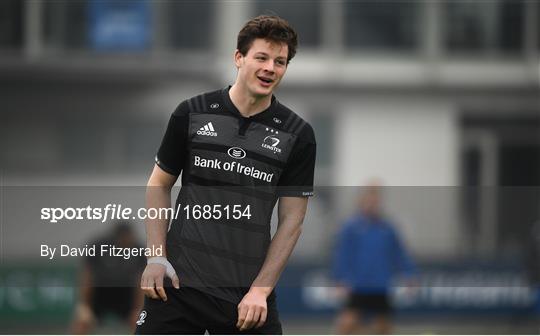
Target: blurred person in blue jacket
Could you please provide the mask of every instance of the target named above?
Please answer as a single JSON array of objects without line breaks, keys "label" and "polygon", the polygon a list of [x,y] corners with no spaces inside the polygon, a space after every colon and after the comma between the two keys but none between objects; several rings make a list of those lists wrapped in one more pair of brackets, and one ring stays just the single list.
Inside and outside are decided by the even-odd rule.
[{"label": "blurred person in blue jacket", "polygon": [[339,295],[346,298],[345,305],[338,315],[336,323],[336,333],[341,334],[363,333],[382,334],[391,334],[391,324],[390,317],[392,310],[389,294],[394,277],[400,274],[406,276],[411,281],[416,273],[416,269],[399,236],[398,232],[390,221],[384,217],[381,207],[381,188],[379,182],[371,182],[360,195],[358,211],[344,223],[337,237],[333,268],[333,274],[338,286]]}]

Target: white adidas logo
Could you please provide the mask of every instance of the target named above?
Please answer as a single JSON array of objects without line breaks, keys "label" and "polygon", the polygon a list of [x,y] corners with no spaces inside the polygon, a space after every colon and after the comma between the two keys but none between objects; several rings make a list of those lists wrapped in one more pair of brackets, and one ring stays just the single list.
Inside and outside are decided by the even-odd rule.
[{"label": "white adidas logo", "polygon": [[200,128],[197,132],[198,135],[215,136],[213,137],[217,136],[217,132],[215,132],[215,130],[212,124],[212,122],[208,122],[207,124]]}]

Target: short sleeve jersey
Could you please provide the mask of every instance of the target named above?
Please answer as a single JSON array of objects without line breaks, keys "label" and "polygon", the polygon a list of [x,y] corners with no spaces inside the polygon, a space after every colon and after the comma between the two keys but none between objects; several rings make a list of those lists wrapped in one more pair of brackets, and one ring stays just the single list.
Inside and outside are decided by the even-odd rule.
[{"label": "short sleeve jersey", "polygon": [[[269,108],[249,118],[243,117],[232,102],[227,88],[197,96],[182,102],[172,114],[156,158],[157,166],[176,177],[182,174],[182,185],[176,203],[176,209],[197,206],[201,209],[208,204],[212,211],[200,216],[190,216],[189,210],[180,212],[172,221],[167,238],[168,258],[175,267],[182,283],[234,303],[238,303],[257,275],[263,263],[270,241],[270,222],[274,206],[279,196],[307,197],[312,196],[316,146],[313,130],[309,124],[273,97]],[[245,215],[239,218],[232,215],[231,209],[236,209]]]}]

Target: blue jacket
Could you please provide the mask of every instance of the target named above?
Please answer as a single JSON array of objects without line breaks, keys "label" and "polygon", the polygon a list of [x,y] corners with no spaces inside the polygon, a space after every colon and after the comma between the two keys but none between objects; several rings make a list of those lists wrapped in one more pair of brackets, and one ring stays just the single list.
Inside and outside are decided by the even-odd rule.
[{"label": "blue jacket", "polygon": [[334,278],[340,283],[351,288],[354,293],[387,293],[391,285],[392,278],[399,273],[409,276],[413,275],[416,271],[412,261],[408,255],[396,231],[390,223],[384,219],[373,219],[357,214],[345,222],[339,233],[335,251],[333,270]]}]

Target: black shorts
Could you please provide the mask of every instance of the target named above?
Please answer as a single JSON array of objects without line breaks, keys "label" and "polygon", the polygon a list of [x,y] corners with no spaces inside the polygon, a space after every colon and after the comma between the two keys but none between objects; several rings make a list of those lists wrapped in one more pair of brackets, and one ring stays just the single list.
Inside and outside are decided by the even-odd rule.
[{"label": "black shorts", "polygon": [[165,287],[168,301],[145,298],[145,304],[137,322],[135,334],[204,334],[206,330],[211,334],[282,334],[282,329],[277,310],[276,300],[269,298],[267,305],[268,311],[266,323],[261,328],[254,328],[241,332],[236,327],[238,317],[237,305],[204,293],[196,289],[183,287],[179,289]]},{"label": "black shorts", "polygon": [[387,294],[365,294],[351,293],[348,299],[345,308],[350,309],[357,310],[363,313],[386,314],[391,313],[391,305]]},{"label": "black shorts", "polygon": [[114,316],[123,319],[127,319],[133,308],[133,301],[135,294],[134,287],[95,287],[91,303],[91,308],[95,316],[99,320],[106,316]]}]

